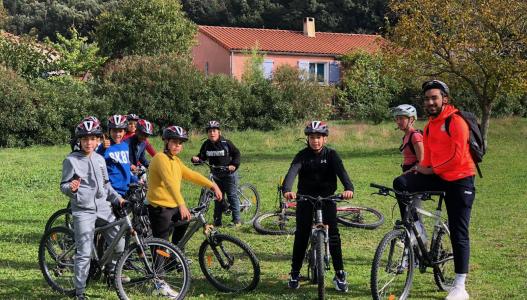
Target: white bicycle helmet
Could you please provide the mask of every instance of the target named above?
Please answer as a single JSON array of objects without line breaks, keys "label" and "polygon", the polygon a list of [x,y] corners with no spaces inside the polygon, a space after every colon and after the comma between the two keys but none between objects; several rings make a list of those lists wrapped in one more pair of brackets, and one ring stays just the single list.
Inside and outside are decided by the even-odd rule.
[{"label": "white bicycle helmet", "polygon": [[415,107],[411,105],[405,104],[403,104],[398,106],[390,109],[393,116],[394,117],[401,116],[414,117],[414,119],[417,119],[417,113]]}]

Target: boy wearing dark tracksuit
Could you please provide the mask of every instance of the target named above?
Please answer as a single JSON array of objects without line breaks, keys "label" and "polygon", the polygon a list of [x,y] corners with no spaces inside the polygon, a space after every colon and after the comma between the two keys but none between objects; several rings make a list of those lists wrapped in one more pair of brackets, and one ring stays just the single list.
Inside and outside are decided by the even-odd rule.
[{"label": "boy wearing dark tracksuit", "polygon": [[[75,134],[76,138],[80,139],[80,151],[73,152],[67,156],[63,163],[62,177],[60,187],[61,191],[70,198],[76,247],[77,251],[74,258],[74,271],[75,275],[74,282],[77,299],[84,299],[85,288],[90,266],[90,261],[95,228],[96,224],[102,224],[115,221],[115,217],[112,212],[110,202],[116,205],[122,205],[124,201],[108,182],[108,176],[105,161],[95,150],[102,132],[99,121],[94,117],[87,117],[76,127]],[[118,232],[118,227],[112,227],[105,232],[105,240],[110,241],[114,239]],[[124,241],[120,241],[113,256],[117,258],[124,248]],[[107,268],[111,273],[115,265],[115,259]]]},{"label": "boy wearing dark tracksuit", "polygon": [[[333,195],[337,188],[337,176],[346,189],[342,194],[343,198],[348,199],[352,198],[354,188],[339,156],[335,150],[325,147],[327,136],[329,132],[326,123],[318,121],[313,121],[303,130],[308,137],[308,146],[296,155],[285,177],[282,191],[286,199],[296,199],[296,193],[292,192],[292,185],[298,173],[298,193],[315,197],[320,196],[325,197]],[[296,227],[290,277],[288,287],[295,289],[299,288],[299,276],[312,228],[314,208],[311,202],[305,201],[297,203],[296,211]],[[335,287],[338,291],[346,292],[348,288],[342,257],[341,242],[336,220],[336,202],[323,202],[322,210],[324,223],[328,226],[330,252],[335,272],[335,276],[333,280]]]},{"label": "boy wearing dark tracksuit", "polygon": [[[237,192],[238,182],[238,176],[237,171],[240,164],[240,152],[236,146],[229,140],[225,139],[221,136],[220,125],[219,121],[210,121],[206,127],[208,138],[202,145],[198,154],[191,159],[195,163],[201,160],[208,160],[211,165],[218,166],[223,166],[228,168],[226,171],[212,170],[213,178],[220,188],[223,194],[227,194],[228,201],[232,212],[232,224],[236,226],[240,224],[240,203]],[[222,216],[224,205],[215,200],[214,219],[214,226],[222,226]]]},{"label": "boy wearing dark tracksuit", "polygon": [[[468,300],[469,296],[465,288],[465,280],[469,267],[470,246],[469,239],[469,227],[472,204],[475,198],[475,189],[474,184],[475,166],[470,153],[468,144],[469,134],[468,126],[461,116],[455,114],[458,110],[448,103],[449,97],[449,90],[446,84],[438,80],[434,80],[423,83],[424,102],[425,108],[430,117],[429,121],[424,130],[424,159],[411,170],[395,179],[393,185],[395,190],[412,192],[428,190],[438,190],[446,192],[445,202],[448,216],[448,221],[453,251],[455,272],[456,274],[453,286],[445,300]],[[445,122],[447,118],[451,118],[447,134]]]}]

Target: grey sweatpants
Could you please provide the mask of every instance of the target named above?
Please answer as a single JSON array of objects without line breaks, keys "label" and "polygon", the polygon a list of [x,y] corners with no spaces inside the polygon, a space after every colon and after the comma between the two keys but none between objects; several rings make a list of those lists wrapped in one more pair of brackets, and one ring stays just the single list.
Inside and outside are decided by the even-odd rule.
[{"label": "grey sweatpants", "polygon": [[[101,226],[108,223],[117,220],[109,208],[108,210],[96,211],[76,211],[72,212],[73,217],[75,241],[77,250],[74,261],[74,267],[75,277],[74,282],[76,290],[76,294],[80,294],[84,293],[86,285],[86,281],[89,273],[90,263],[92,252],[95,229],[96,225]],[[111,263],[107,267],[111,272],[114,269],[117,258],[120,256],[124,249],[124,239],[121,239],[117,245]],[[103,233],[106,242],[111,243],[119,231],[119,227],[111,227]]]}]

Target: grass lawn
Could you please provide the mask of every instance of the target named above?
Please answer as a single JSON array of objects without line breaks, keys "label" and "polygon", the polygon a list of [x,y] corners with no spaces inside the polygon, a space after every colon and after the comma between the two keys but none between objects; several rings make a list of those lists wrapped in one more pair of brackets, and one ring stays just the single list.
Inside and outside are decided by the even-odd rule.
[{"label": "grass lawn", "polygon": [[[527,119],[512,118],[501,120],[492,120],[489,141],[489,149],[482,167],[484,178],[476,180],[477,195],[473,208],[471,228],[472,257],[467,286],[472,299],[527,299],[527,219],[524,214],[527,210],[526,184],[527,180]],[[69,146],[0,149],[0,160],[4,166],[0,168],[0,278],[0,299],[61,299],[46,284],[38,267],[37,253],[38,245],[47,218],[55,211],[66,206],[68,200],[59,191],[62,161],[69,151]],[[395,202],[389,198],[370,196],[369,182],[391,185],[393,178],[399,174],[400,155],[397,150],[401,135],[390,122],[375,126],[334,121],[330,128],[330,146],[338,150],[356,187],[355,203],[377,208],[385,214],[385,225],[374,231],[370,231],[341,227],[344,260],[351,290],[348,294],[338,294],[331,286],[332,271],[326,276],[328,299],[371,299],[369,287],[371,261],[378,242],[391,227],[397,216],[391,216]],[[241,181],[255,183],[263,201],[263,211],[273,210],[276,204],[275,189],[280,176],[284,176],[293,157],[304,146],[301,126],[273,132],[224,132],[242,151]],[[260,260],[262,274],[260,284],[253,293],[234,296],[241,299],[303,299],[316,297],[316,286],[303,284],[299,290],[292,291],[286,288],[293,237],[276,237],[259,235],[247,225],[237,230],[221,228],[221,231],[235,235],[250,244]],[[197,248],[204,238],[196,233],[187,250],[187,255],[194,260],[192,267],[193,281],[188,299],[231,299],[234,295],[218,293],[204,278],[197,262]],[[415,273],[411,299],[443,299],[447,293],[437,291],[431,271],[424,274]],[[115,291],[107,289],[103,283],[93,283],[88,286],[88,294],[91,299],[117,299]],[[199,150],[204,134],[194,134],[181,156],[186,163]],[[187,184],[184,188],[184,194],[190,206],[196,203],[200,188]],[[161,141],[157,138],[152,140],[157,149],[161,149]],[[208,170],[203,167],[195,167],[205,175]],[[426,203],[425,207],[432,208],[433,203]]]}]

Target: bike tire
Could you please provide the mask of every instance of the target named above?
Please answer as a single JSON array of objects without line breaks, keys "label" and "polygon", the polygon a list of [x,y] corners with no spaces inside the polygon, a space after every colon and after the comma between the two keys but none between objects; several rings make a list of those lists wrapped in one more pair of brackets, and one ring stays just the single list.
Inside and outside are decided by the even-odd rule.
[{"label": "bike tire", "polygon": [[290,235],[294,234],[296,226],[295,212],[287,211],[286,212],[264,213],[255,218],[253,224],[254,229],[259,233],[263,234],[272,235]]},{"label": "bike tire", "polygon": [[71,296],[75,294],[74,275],[74,256],[76,251],[74,235],[73,231],[68,228],[59,226],[51,228],[45,232],[41,239],[38,252],[39,266],[44,278],[53,290],[66,295]]},{"label": "bike tire", "polygon": [[[119,299],[123,300],[142,297],[166,299],[170,295],[175,296],[168,298],[175,299],[184,299],[189,289],[191,281],[190,269],[186,258],[182,251],[171,243],[165,240],[157,238],[147,238],[142,243],[145,254],[142,258],[139,244],[134,244],[126,249],[117,264],[115,272],[115,285]],[[167,289],[163,289],[162,293],[158,287],[165,284],[168,286],[169,293],[167,296]],[[144,257],[152,267],[152,273],[146,268]]]},{"label": "bike tire", "polygon": [[377,210],[372,208],[366,207],[343,206],[337,208],[337,222],[343,225],[356,228],[367,229],[371,230],[380,227],[384,222],[384,215]]},{"label": "bike tire", "polygon": [[[414,255],[409,238],[404,230],[395,229],[387,233],[380,242],[376,250],[372,265],[370,285],[372,295],[374,300],[389,299],[399,299],[403,300],[408,298],[413,279],[414,265]],[[404,261],[407,256],[406,267]],[[396,281],[397,277],[401,280]]]},{"label": "bike tire", "polygon": [[[202,243],[199,250],[199,261],[200,267],[207,280],[219,291],[232,293],[247,292],[255,289],[260,280],[260,267],[258,259],[250,247],[242,241],[232,236],[221,234],[214,234],[210,238]],[[223,266],[222,261],[225,263]]]},{"label": "bike tire", "polygon": [[260,197],[258,192],[255,186],[249,183],[243,183],[238,188],[238,196],[240,203],[240,221],[244,224],[251,224],[254,220],[259,211],[260,207]]},{"label": "bike tire", "polygon": [[449,291],[453,286],[455,275],[454,263],[452,246],[450,238],[448,234],[444,229],[440,229],[432,247],[433,259],[434,262],[444,261],[443,263],[434,265],[433,270],[435,283],[441,290],[445,291]]},{"label": "bike tire", "polygon": [[73,230],[73,220],[70,208],[65,208],[57,211],[50,216],[46,223],[44,231],[45,232],[54,227],[62,226],[67,228]]},{"label": "bike tire", "polygon": [[317,231],[315,238],[316,239],[315,252],[315,258],[317,275],[317,279],[318,299],[321,300],[325,299],[325,280],[324,282],[325,276],[325,263],[324,261],[325,245],[324,241],[325,237],[324,233],[321,231]]}]

